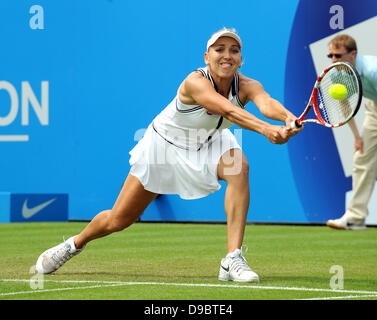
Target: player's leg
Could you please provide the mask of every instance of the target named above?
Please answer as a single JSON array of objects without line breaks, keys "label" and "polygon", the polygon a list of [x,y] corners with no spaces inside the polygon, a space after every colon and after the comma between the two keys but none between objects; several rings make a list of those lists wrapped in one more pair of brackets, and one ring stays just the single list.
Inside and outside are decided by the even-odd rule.
[{"label": "player's leg", "polygon": [[242,245],[250,199],[249,180],[249,166],[246,158],[241,149],[231,149],[225,153],[221,158],[218,165],[218,175],[219,179],[227,181],[227,185],[224,202],[225,210],[227,217],[227,245],[228,253],[225,258],[221,260],[219,275],[218,279],[225,281],[254,282],[259,282],[259,278],[257,274],[250,269],[242,252]]},{"label": "player's leg", "polygon": [[90,241],[124,229],[133,223],[142,213],[150,203],[158,195],[145,190],[137,178],[129,174],[115,203],[112,209],[100,212],[84,229],[79,235],[72,237],[60,244],[42,253],[38,259],[36,265],[36,270],[40,273],[52,273],[62,266],[68,260],[82,251],[83,246]]},{"label": "player's leg", "polygon": [[129,174],[112,209],[100,212],[84,229],[80,234],[75,237],[74,241],[76,248],[81,248],[90,241],[124,229],[126,228],[136,221],[151,202],[156,198],[157,194],[147,191],[136,177],[130,174]]},{"label": "player's leg", "polygon": [[250,201],[249,178],[249,166],[246,158],[241,149],[231,149],[222,156],[218,165],[218,176],[220,180],[225,180],[227,183],[224,202],[225,211],[227,216],[227,232],[228,236],[227,245],[228,253],[233,251],[238,248],[241,248],[244,235],[245,224]]}]

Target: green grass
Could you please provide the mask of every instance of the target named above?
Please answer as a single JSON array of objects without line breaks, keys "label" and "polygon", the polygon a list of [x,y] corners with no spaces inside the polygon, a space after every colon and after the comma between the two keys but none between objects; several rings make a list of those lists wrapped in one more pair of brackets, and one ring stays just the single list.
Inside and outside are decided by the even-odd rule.
[{"label": "green grass", "polygon": [[[89,243],[83,252],[53,274],[44,276],[43,289],[32,290],[29,282],[31,278],[36,282],[39,278],[30,271],[40,253],[72,235],[79,233],[86,224],[79,222],[64,223],[22,223],[0,224],[0,299],[45,299],[156,300],[262,300],[322,298],[369,299],[377,300],[377,269],[376,258],[377,228],[369,228],[364,231],[341,231],[318,226],[247,225],[244,243],[248,245],[246,257],[251,268],[260,276],[261,281],[258,285],[217,281],[220,259],[226,255],[226,224],[180,224],[158,223],[136,223],[126,230]],[[344,288],[340,291],[331,291],[330,280],[335,274],[329,272],[333,265],[342,266],[344,273]],[[321,291],[309,291],[304,289],[325,289]]]}]

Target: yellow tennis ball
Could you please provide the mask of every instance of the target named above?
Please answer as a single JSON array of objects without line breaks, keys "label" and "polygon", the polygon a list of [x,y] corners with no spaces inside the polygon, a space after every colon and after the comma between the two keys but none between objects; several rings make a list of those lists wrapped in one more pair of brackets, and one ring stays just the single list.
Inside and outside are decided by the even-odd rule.
[{"label": "yellow tennis ball", "polygon": [[342,100],[346,98],[347,94],[347,88],[342,84],[337,83],[339,84],[334,84],[330,86],[329,91],[330,96],[335,99],[338,100]]}]

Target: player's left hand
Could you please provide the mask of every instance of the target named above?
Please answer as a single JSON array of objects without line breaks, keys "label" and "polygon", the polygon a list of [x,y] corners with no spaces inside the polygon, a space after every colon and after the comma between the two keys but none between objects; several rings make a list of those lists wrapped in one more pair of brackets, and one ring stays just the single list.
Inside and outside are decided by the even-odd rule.
[{"label": "player's left hand", "polygon": [[304,128],[303,124],[300,128],[291,128],[291,123],[297,119],[297,117],[292,116],[288,116],[285,120],[285,125],[286,123],[285,129],[287,133],[288,137],[288,139],[292,137],[303,130]]}]

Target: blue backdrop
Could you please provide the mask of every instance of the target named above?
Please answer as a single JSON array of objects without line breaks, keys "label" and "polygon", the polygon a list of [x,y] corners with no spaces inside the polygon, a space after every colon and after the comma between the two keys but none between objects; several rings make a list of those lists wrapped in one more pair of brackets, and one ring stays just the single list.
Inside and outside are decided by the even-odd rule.
[{"label": "blue backdrop", "polygon": [[[305,55],[301,57],[305,44],[335,32],[329,25],[329,8],[335,3],[343,5],[345,12],[360,12],[356,19],[346,18],[346,24],[350,25],[377,14],[374,2],[365,0],[366,8],[354,8],[351,1],[320,1],[276,0],[272,3],[261,0],[238,1],[229,8],[229,0],[203,1],[192,0],[178,1],[75,0],[55,1],[2,0],[0,4],[0,27],[2,38],[0,85],[0,192],[24,194],[69,194],[69,220],[90,220],[101,210],[111,208],[129,170],[129,153],[141,132],[175,95],[179,84],[192,70],[204,65],[205,44],[211,34],[224,26],[236,28],[244,43],[242,73],[261,82],[269,93],[297,114],[301,113],[315,79],[315,69]],[[344,190],[349,183],[344,177],[338,184],[329,186],[339,200],[330,208],[316,207],[317,199],[306,196],[312,191],[322,188],[323,182],[319,180],[309,184],[299,177],[312,167],[311,178],[320,167],[312,166],[314,161],[303,161],[302,156],[307,151],[303,142],[317,134],[331,143],[332,133],[328,130],[308,125],[307,132],[284,146],[271,145],[264,136],[242,131],[242,147],[251,165],[251,204],[248,217],[248,222],[295,222],[299,223],[322,222],[344,210]],[[141,220],[206,221],[225,221],[224,200],[225,184],[220,191],[201,200],[185,201],[176,196],[160,196],[142,215]],[[340,165],[335,159],[331,164],[335,174],[341,176]],[[255,115],[262,116],[251,102],[246,108]],[[310,149],[312,153],[321,152],[317,149]],[[309,15],[315,9],[315,18]],[[311,214],[320,210],[322,215]],[[32,12],[32,5],[39,6]]]}]

